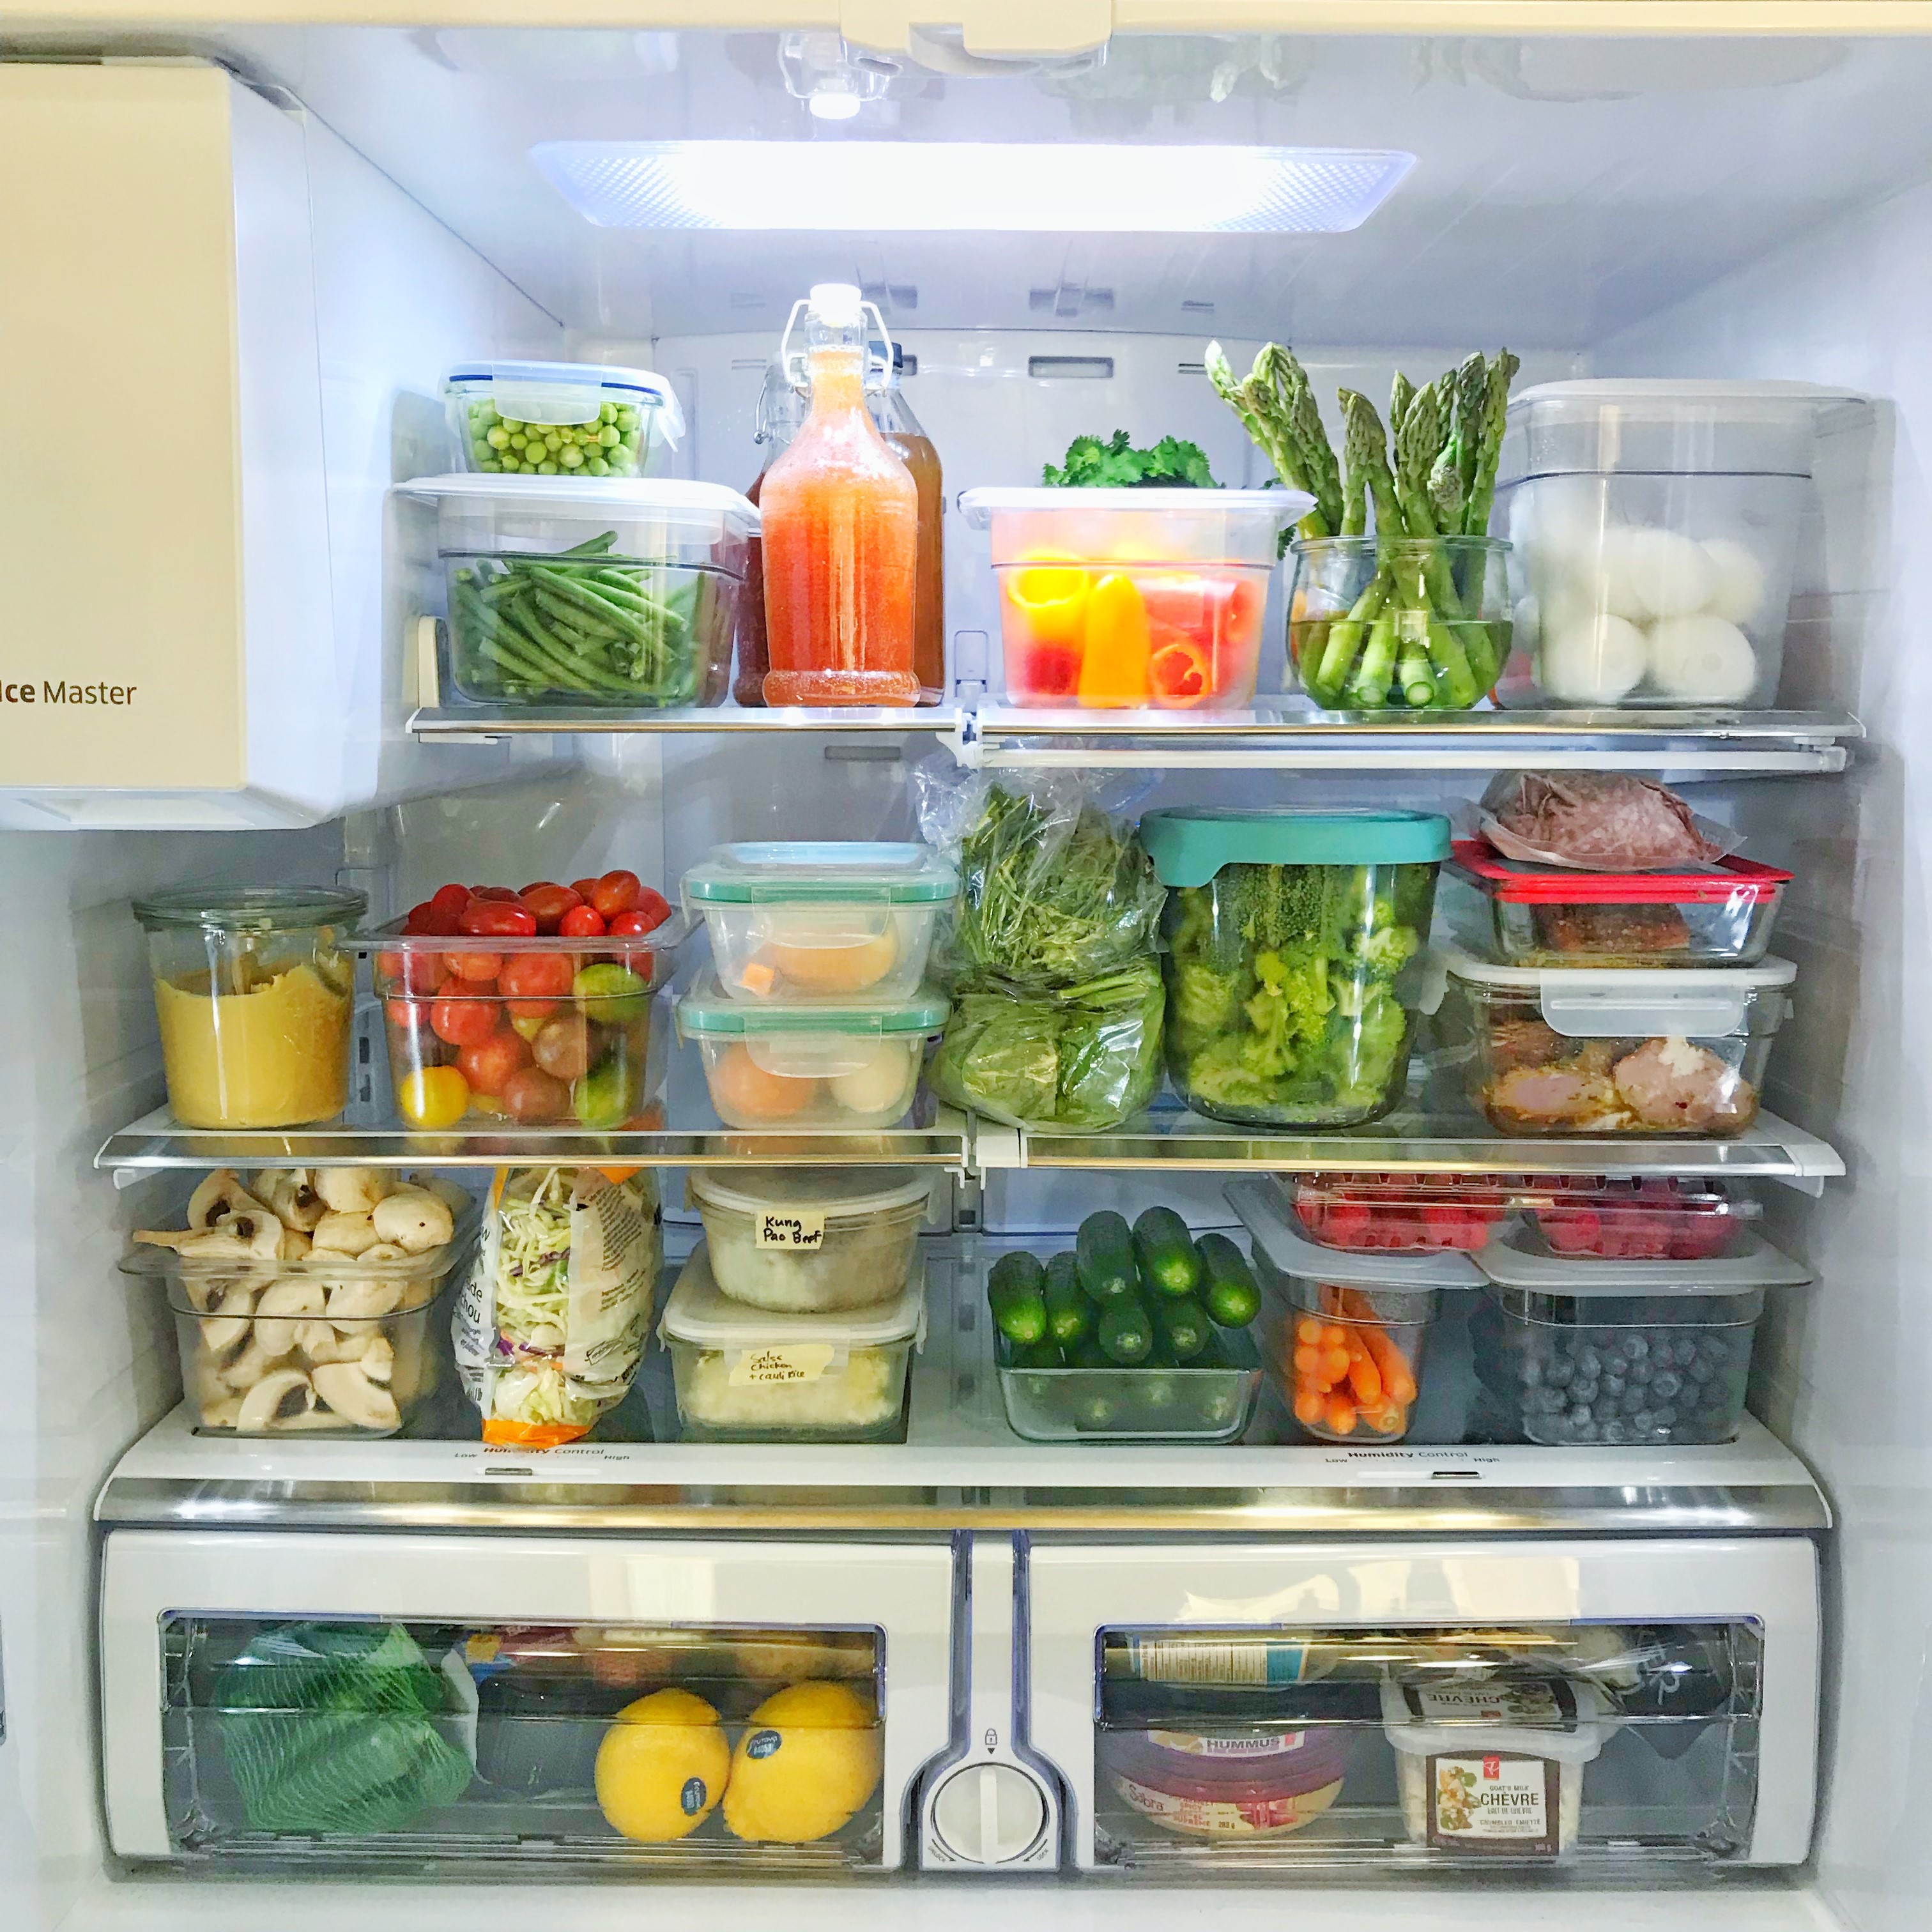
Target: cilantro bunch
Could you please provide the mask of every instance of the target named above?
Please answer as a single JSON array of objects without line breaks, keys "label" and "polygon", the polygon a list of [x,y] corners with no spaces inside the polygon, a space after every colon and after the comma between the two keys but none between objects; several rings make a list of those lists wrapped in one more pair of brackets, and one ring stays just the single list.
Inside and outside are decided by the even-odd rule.
[{"label": "cilantro bunch", "polygon": [[1203,452],[1193,442],[1166,436],[1148,450],[1132,448],[1126,431],[1118,429],[1106,444],[1090,435],[1077,437],[1069,445],[1064,466],[1044,466],[1043,484],[1052,488],[1217,488]]}]

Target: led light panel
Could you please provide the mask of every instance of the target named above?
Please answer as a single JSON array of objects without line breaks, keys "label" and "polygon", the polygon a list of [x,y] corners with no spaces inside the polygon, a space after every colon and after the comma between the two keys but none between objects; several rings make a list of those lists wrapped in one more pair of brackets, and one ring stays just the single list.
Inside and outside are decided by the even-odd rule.
[{"label": "led light panel", "polygon": [[1340,232],[1360,226],[1414,164],[1405,152],[1267,147],[838,141],[818,142],[552,142],[532,147],[532,158],[574,208],[596,225],[651,229],[812,231]]}]

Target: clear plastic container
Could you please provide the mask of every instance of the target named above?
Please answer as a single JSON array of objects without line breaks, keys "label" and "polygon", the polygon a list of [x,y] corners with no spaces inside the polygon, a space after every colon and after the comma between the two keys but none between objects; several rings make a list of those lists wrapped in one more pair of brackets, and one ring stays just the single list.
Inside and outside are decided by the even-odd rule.
[{"label": "clear plastic container", "polygon": [[1807,496],[1815,416],[1834,394],[1796,382],[1590,380],[1544,384],[1522,392],[1510,405],[1498,499],[1514,554],[1516,652],[1498,693],[1504,704],[1761,709],[1776,702],[1798,527]]},{"label": "clear plastic container", "polygon": [[1452,1174],[1390,1174],[1364,1173],[1298,1174],[1285,1179],[1300,1231],[1322,1247],[1347,1252],[1402,1253],[1480,1250],[1510,1210],[1509,1192],[1484,1178]]},{"label": "clear plastic container", "polygon": [[1168,896],[1163,916],[1166,1055],[1170,1080],[1191,1108],[1217,1120],[1268,1126],[1342,1126],[1372,1120],[1395,1107],[1404,1093],[1417,995],[1404,969],[1420,954],[1431,921],[1438,863],[1449,854],[1449,822],[1442,817],[1396,811],[1328,813],[1183,808],[1146,814],[1140,834]]},{"label": "clear plastic container", "polygon": [[1154,707],[1220,711],[1249,706],[1256,692],[1268,587],[1276,565],[1280,531],[1311,506],[1298,491],[1114,488],[982,488],[964,492],[959,503],[970,526],[990,531],[991,562],[998,584],[1006,701],[1017,706],[1073,708]]},{"label": "clear plastic container", "polygon": [[688,1261],[664,1308],[659,1333],[670,1355],[681,1431],[687,1441],[820,1442],[904,1440],[907,1379],[912,1354],[923,1340],[925,1320],[923,1273],[915,1270],[894,1300],[869,1308],[819,1313],[769,1312],[725,1298],[714,1282],[704,1246]]},{"label": "clear plastic container", "polygon": [[685,874],[681,890],[687,913],[704,918],[720,985],[734,999],[789,1004],[892,1002],[914,996],[922,982],[939,914],[959,892],[958,875],[930,847],[911,843],[805,842],[736,844],[718,848]]},{"label": "clear plastic container", "polygon": [[729,685],[734,635],[751,539],[759,530],[759,511],[736,491],[702,482],[450,475],[400,485],[401,495],[435,506],[448,613],[446,680],[462,698],[489,704],[652,709],[720,704]]},{"label": "clear plastic container", "polygon": [[1492,1282],[1471,1329],[1480,1376],[1504,1416],[1532,1442],[1558,1446],[1717,1444],[1736,1436],[1744,1411],[1752,1346],[1767,1288],[1804,1286],[1808,1272],[1754,1235],[1731,1258],[1694,1262],[1583,1260],[1551,1253],[1533,1234],[1523,1234],[1486,1250],[1482,1264]]},{"label": "clear plastic container", "polygon": [[699,1046],[712,1105],[726,1125],[742,1130],[825,1128],[865,1130],[894,1126],[909,1112],[916,1094],[926,1042],[942,1030],[948,1009],[945,998],[928,990],[890,1004],[800,1006],[757,1004],[727,998],[715,974],[707,971],[676,1004],[679,1036]]},{"label": "clear plastic container", "polygon": [[1501,962],[1536,967],[1659,967],[1755,964],[1764,958],[1790,872],[1736,857],[1672,872],[1618,873],[1567,870],[1504,858],[1480,840],[1456,841],[1446,876],[1458,885],[1453,924],[1463,937]]},{"label": "clear plastic container", "polygon": [[320,887],[241,888],[166,892],[134,902],[132,910],[146,931],[170,1106],[181,1124],[194,1127],[264,1128],[313,1124],[339,1114],[348,1100],[354,968],[341,941],[367,908],[364,894]]},{"label": "clear plastic container", "polygon": [[1663,1176],[1622,1179],[1551,1176],[1539,1183],[1549,1193],[1528,1208],[1528,1224],[1553,1254],[1616,1260],[1708,1261],[1733,1255],[1752,1237],[1758,1204],[1726,1191],[1721,1184]]},{"label": "clear plastic container", "polygon": [[1236,1442],[1248,1428],[1262,1378],[1262,1361],[1247,1330],[1216,1330],[1213,1338],[1221,1360],[1171,1367],[1098,1364],[1086,1366],[1027,1367],[1016,1360],[1013,1346],[1003,1336],[996,1336],[998,1372],[1006,1419],[1016,1436],[1034,1442],[1167,1442],[1214,1444]]},{"label": "clear plastic container", "polygon": [[1356,1732],[1347,1724],[1313,1725],[1297,1730],[1222,1724],[1210,1731],[1103,1732],[1100,1734],[1105,1772],[1115,1795],[1128,1807],[1168,1832],[1192,1838],[1238,1843],[1297,1832],[1328,1810],[1338,1798],[1355,1748]]},{"label": "clear plastic container", "polygon": [[446,1128],[467,1117],[616,1129],[637,1114],[652,1086],[649,1065],[652,995],[669,981],[688,924],[675,914],[650,933],[616,939],[416,934],[387,929],[358,938],[357,950],[371,952],[374,990],[383,1004],[389,1069],[398,1113],[406,1125],[423,1129]]},{"label": "clear plastic container", "polygon": [[685,425],[678,398],[664,378],[646,370],[592,364],[533,362],[481,361],[460,363],[444,379],[443,393],[448,425],[461,468],[477,473],[523,472],[562,482],[578,476],[634,478],[650,468],[653,458],[682,439]]},{"label": "clear plastic container", "polygon": [[913,1271],[933,1185],[929,1177],[910,1168],[858,1167],[692,1169],[688,1190],[703,1221],[712,1276],[721,1294],[747,1305],[776,1312],[820,1312],[871,1306],[899,1297]]},{"label": "clear plastic container", "polygon": [[1466,1036],[1457,1041],[1458,1010],[1451,1009],[1444,1027],[1465,1068],[1470,1100],[1502,1134],[1722,1137],[1744,1132],[1756,1118],[1772,1042],[1786,1012],[1796,967],[1774,957],[1752,968],[1696,969],[1544,969],[1493,965],[1452,947],[1442,955]]}]

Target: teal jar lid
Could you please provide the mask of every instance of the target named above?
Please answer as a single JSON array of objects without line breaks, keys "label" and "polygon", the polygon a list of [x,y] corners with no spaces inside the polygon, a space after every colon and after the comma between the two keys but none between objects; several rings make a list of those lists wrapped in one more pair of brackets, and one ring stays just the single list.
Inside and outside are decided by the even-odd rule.
[{"label": "teal jar lid", "polygon": [[1450,854],[1450,821],[1443,815],[1391,810],[1329,812],[1180,808],[1150,812],[1141,820],[1140,834],[1160,881],[1169,887],[1193,887],[1207,884],[1224,866],[1232,864],[1365,866],[1439,862]]}]

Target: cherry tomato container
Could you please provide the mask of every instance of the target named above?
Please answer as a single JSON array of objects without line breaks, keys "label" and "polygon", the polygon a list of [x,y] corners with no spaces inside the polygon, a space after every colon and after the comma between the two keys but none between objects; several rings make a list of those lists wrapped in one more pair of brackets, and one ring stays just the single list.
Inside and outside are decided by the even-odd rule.
[{"label": "cherry tomato container", "polygon": [[1268,591],[1277,564],[1280,532],[1311,506],[1311,499],[1294,490],[995,488],[964,491],[959,503],[970,526],[989,532],[991,565],[998,584],[1007,703],[1020,706],[1228,710],[1250,705],[1256,688]]},{"label": "cherry tomato container", "polygon": [[1400,1175],[1361,1173],[1295,1174],[1283,1180],[1300,1230],[1322,1247],[1356,1252],[1472,1252],[1482,1247],[1510,1212],[1509,1190],[1486,1178],[1454,1174]]},{"label": "cherry tomato container", "polygon": [[574,940],[554,936],[438,935],[404,933],[392,926],[356,938],[354,949],[370,954],[375,992],[382,1003],[390,1072],[398,1115],[406,1126],[440,1130],[467,1120],[616,1129],[634,1118],[650,1090],[648,1067],[652,995],[668,982],[688,925],[675,912],[649,934]]}]

